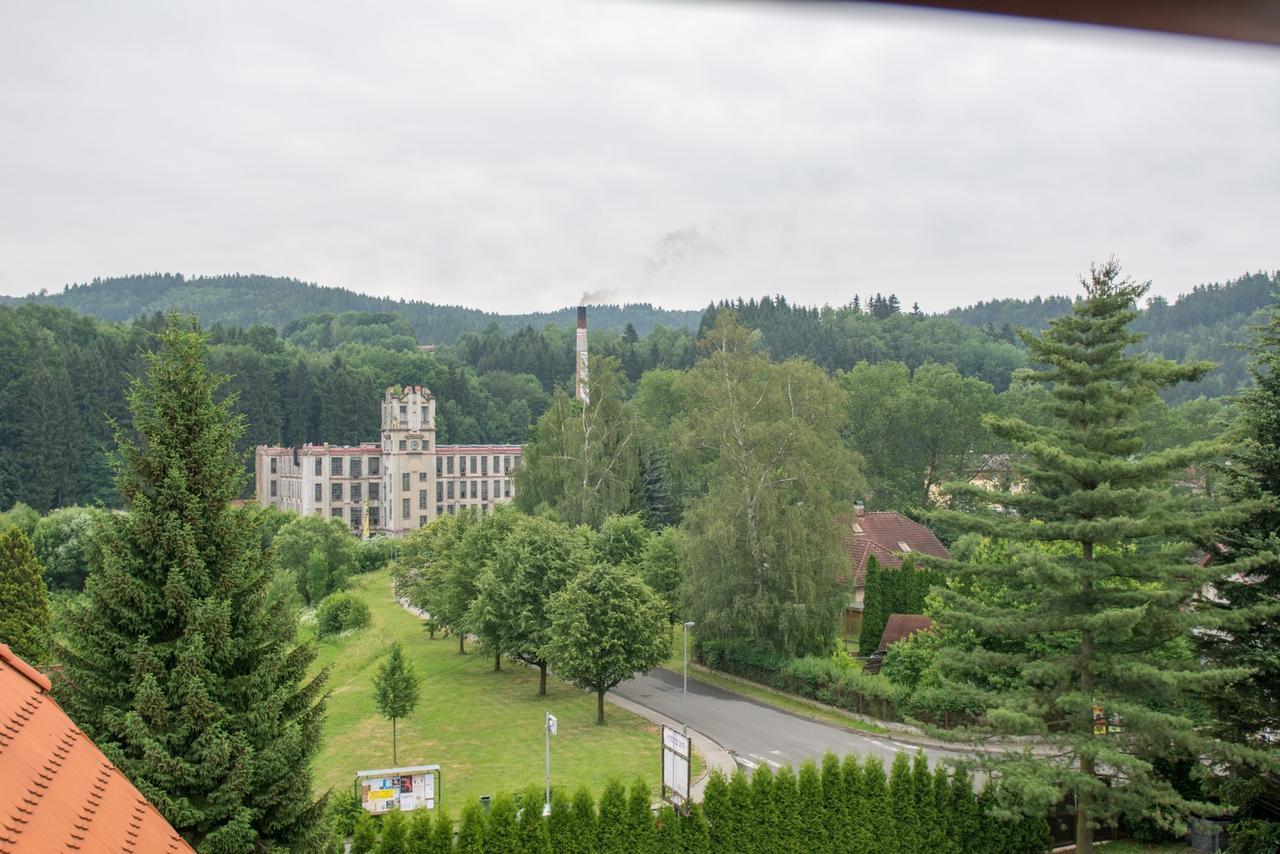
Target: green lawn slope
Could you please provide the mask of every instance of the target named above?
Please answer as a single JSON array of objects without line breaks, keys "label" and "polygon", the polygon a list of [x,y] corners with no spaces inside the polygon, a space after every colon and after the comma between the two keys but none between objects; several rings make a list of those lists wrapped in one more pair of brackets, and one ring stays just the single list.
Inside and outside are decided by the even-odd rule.
[{"label": "green lawn slope", "polygon": [[[606,725],[595,725],[595,697],[554,679],[549,679],[547,697],[537,696],[537,671],[508,662],[495,674],[492,658],[471,653],[458,655],[456,638],[430,640],[419,619],[402,609],[392,598],[389,571],[357,577],[351,591],[370,605],[373,623],[368,628],[334,639],[321,640],[315,668],[331,666],[324,740],[314,766],[317,788],[343,794],[351,792],[355,771],[392,766],[391,723],[378,714],[371,683],[390,643],[398,640],[420,679],[420,700],[411,717],[398,723],[399,765],[441,764],[444,803],[456,816],[464,803],[481,795],[515,791],[544,781],[543,717],[548,710],[559,719],[559,735],[552,737],[552,782],[571,791],[583,783],[597,795],[611,776],[628,782],[639,774],[656,791],[660,781],[660,738],[657,727],[612,705],[606,708]],[[309,639],[313,626],[303,625],[302,636]]]}]

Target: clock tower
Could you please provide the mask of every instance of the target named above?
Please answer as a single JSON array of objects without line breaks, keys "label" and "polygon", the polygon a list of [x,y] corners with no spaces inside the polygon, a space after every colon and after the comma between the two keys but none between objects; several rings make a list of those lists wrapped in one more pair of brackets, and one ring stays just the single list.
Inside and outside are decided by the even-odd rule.
[{"label": "clock tower", "polygon": [[435,517],[436,495],[436,457],[435,400],[429,389],[421,386],[387,387],[382,406],[382,454],[384,462],[382,527],[386,533],[398,535],[418,529]]}]

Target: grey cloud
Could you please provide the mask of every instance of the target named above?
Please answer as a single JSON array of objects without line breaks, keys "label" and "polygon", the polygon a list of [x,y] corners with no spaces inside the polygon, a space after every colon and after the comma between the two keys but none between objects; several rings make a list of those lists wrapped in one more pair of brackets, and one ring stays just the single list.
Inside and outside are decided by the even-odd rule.
[{"label": "grey cloud", "polygon": [[990,297],[1072,289],[1075,274],[1111,252],[1163,293],[1277,264],[1274,234],[1280,167],[1270,141],[1280,137],[1280,54],[1260,48],[940,14],[739,4],[460,0],[352,5],[321,3],[53,3],[6,8],[0,20],[0,291],[18,293],[104,275],[161,269],[195,273],[252,271],[295,276],[372,292],[514,311],[566,306],[584,291],[609,290],[612,298],[694,307],[720,297],[782,292],[802,302],[843,304],[853,293],[890,289],[930,310]]}]

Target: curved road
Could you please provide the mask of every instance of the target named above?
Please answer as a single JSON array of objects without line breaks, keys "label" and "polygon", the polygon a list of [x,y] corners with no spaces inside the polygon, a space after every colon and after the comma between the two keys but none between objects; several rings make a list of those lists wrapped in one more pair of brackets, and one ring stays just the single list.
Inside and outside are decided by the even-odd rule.
[{"label": "curved road", "polygon": [[[687,725],[710,738],[734,755],[739,764],[749,769],[765,763],[777,769],[785,763],[797,767],[808,758],[819,764],[828,749],[842,757],[848,753],[880,755],[887,768],[898,752],[906,752],[909,758],[923,748],[931,767],[949,754],[945,751],[896,742],[885,736],[856,734],[838,727],[809,720],[700,681],[691,676],[688,683]],[[664,669],[656,669],[619,685],[612,693],[678,721],[682,720],[682,674]]]}]

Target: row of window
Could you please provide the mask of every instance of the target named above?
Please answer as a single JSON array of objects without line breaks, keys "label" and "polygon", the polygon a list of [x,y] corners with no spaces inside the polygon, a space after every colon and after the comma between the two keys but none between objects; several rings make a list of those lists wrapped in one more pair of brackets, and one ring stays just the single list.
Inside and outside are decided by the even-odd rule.
[{"label": "row of window", "polygon": [[[366,508],[354,507],[350,509],[350,522],[353,529],[362,529],[366,511],[368,515],[370,528],[376,528],[380,523],[380,515],[379,508],[371,505]],[[346,508],[334,506],[331,510],[331,518],[345,521],[347,517]],[[320,512],[318,507],[316,512]]]},{"label": "row of window", "polygon": [[[472,474],[489,475],[490,457],[487,455],[472,455],[459,457],[458,474],[463,475]],[[494,474],[502,473],[507,475],[510,471],[512,463],[512,455],[492,455],[492,469]],[[437,456],[436,460],[437,476],[454,475],[454,456],[449,456]],[[468,472],[468,459],[470,471]]]},{"label": "row of window", "polygon": [[[346,476],[353,478],[363,477],[367,466],[367,472],[369,476],[379,476],[381,458],[377,456],[363,457],[356,457],[330,456],[330,476],[344,476],[344,467]],[[314,475],[318,477],[323,476],[323,457],[316,457],[314,461]],[[276,460],[272,457],[271,464],[272,474],[276,471]]]},{"label": "row of window", "polygon": [[[488,500],[490,495],[490,480],[471,481],[437,481],[436,498],[438,502],[447,499],[455,499],[455,483],[458,484],[458,498],[467,499],[468,483],[470,484],[470,498],[475,499]],[[508,478],[503,480],[493,479],[492,484],[492,494],[494,498],[511,498],[511,482]],[[420,496],[426,495],[424,490]]]},{"label": "row of window", "polygon": [[[364,500],[363,483],[356,482],[350,484],[349,496],[351,501],[356,502]],[[344,483],[330,483],[330,501],[339,502],[343,501],[344,491]],[[369,501],[378,501],[380,497],[380,485],[376,482],[367,483]],[[322,484],[316,483],[314,487],[314,499],[317,503],[322,500]]]}]

